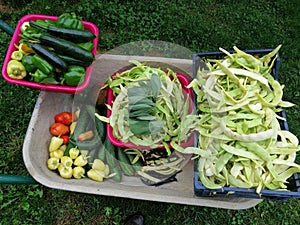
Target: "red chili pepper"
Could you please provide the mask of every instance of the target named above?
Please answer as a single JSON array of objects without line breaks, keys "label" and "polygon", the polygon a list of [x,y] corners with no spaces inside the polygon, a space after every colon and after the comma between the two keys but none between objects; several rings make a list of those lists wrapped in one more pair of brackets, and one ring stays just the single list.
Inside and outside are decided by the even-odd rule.
[{"label": "red chili pepper", "polygon": [[74,113],[70,112],[64,112],[57,114],[54,118],[56,123],[61,123],[65,125],[69,125],[76,119],[76,115]]},{"label": "red chili pepper", "polygon": [[61,123],[53,123],[50,127],[50,133],[55,136],[60,136],[68,134],[70,130],[69,127],[70,126],[67,126]]},{"label": "red chili pepper", "polygon": [[63,140],[63,144],[67,144],[69,141],[69,136],[67,135],[62,135],[61,137]]}]

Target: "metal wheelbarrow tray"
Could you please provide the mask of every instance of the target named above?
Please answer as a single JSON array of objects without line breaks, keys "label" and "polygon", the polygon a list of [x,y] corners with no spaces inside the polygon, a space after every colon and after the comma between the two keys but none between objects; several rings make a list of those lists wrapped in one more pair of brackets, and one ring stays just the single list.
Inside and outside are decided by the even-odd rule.
[{"label": "metal wheelbarrow tray", "polygon": [[[51,188],[69,191],[91,194],[153,201],[191,205],[232,209],[244,209],[252,207],[263,201],[260,199],[238,198],[227,198],[223,197],[209,198],[195,196],[193,183],[194,173],[194,163],[191,159],[188,164],[184,167],[182,172],[177,175],[177,182],[172,182],[157,187],[144,185],[138,177],[129,177],[123,176],[124,178],[121,183],[114,182],[108,179],[103,182],[96,182],[86,178],[78,180],[74,179],[65,179],[47,168],[46,162],[49,156],[48,150],[48,146],[51,135],[49,131],[49,127],[53,122],[53,116],[58,113],[64,110],[70,110],[74,99],[74,95],[65,93],[58,93],[41,91],[33,111],[32,116],[26,135],[23,147],[23,157],[25,165],[32,177],[41,184]],[[188,75],[192,75],[192,60],[134,56],[108,55],[98,55],[94,64],[93,73],[91,80],[91,84],[96,81],[102,82],[120,68],[128,64],[128,60],[133,59],[141,61],[160,62],[167,63],[172,66],[179,68]]]}]

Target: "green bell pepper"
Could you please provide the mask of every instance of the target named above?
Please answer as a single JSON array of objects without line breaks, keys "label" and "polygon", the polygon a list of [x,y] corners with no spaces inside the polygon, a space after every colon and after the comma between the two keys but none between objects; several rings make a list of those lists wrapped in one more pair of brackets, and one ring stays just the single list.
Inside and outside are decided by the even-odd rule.
[{"label": "green bell pepper", "polygon": [[33,64],[40,70],[46,74],[49,74],[53,72],[54,71],[54,67],[47,61],[37,54],[35,54],[34,56],[33,54],[32,60]]},{"label": "green bell pepper", "polygon": [[45,79],[52,78],[54,79],[55,75],[54,77],[54,74],[47,74],[42,71],[39,69],[38,69],[33,73],[31,73],[31,75],[33,78],[34,82],[44,83]]},{"label": "green bell pepper", "polygon": [[37,68],[36,66],[32,61],[33,54],[26,54],[28,55],[24,55],[22,59],[22,63],[24,66],[27,72],[34,72]]},{"label": "green bell pepper", "polygon": [[64,73],[64,81],[66,85],[75,86],[80,84],[84,81],[85,73],[85,67],[74,65],[69,65],[68,68],[67,72]]},{"label": "green bell pepper", "polygon": [[62,27],[65,28],[73,29],[84,30],[84,26],[82,22],[78,19],[77,18],[75,13],[73,12],[71,13],[64,13],[60,15],[56,21],[56,26]]},{"label": "green bell pepper", "polygon": [[38,69],[35,71],[36,72],[30,75],[32,76],[34,81],[37,82],[41,82],[46,78],[49,76],[40,70]]},{"label": "green bell pepper", "polygon": [[57,80],[57,78],[54,73],[48,74],[43,73],[43,72],[38,69],[37,69],[34,74],[30,74],[34,77],[34,81],[37,82],[44,84],[60,84]]},{"label": "green bell pepper", "polygon": [[87,43],[82,43],[76,44],[79,46],[84,49],[88,51],[92,51],[93,47],[94,49],[94,44],[91,42],[85,42]]}]

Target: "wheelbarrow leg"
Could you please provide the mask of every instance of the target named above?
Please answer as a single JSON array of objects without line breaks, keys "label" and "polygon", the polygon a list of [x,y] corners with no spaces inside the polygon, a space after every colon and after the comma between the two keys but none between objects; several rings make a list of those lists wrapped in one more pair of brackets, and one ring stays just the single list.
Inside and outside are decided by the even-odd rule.
[{"label": "wheelbarrow leg", "polygon": [[31,176],[18,175],[14,175],[0,174],[0,184],[38,184],[38,182],[34,180]]}]

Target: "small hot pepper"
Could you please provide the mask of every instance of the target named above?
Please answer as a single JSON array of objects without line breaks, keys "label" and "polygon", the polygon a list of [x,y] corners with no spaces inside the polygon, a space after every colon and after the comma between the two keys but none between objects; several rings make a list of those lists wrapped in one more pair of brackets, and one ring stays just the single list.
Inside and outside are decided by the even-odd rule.
[{"label": "small hot pepper", "polygon": [[69,136],[67,135],[62,135],[61,137],[63,140],[63,144],[67,144],[69,140]]},{"label": "small hot pepper", "polygon": [[26,77],[26,70],[24,66],[21,62],[18,61],[13,59],[8,62],[7,69],[7,73],[10,78],[17,79],[22,79]]},{"label": "small hot pepper", "polygon": [[85,170],[84,168],[80,166],[77,166],[73,168],[73,177],[77,179],[81,179],[81,178],[85,177]]},{"label": "small hot pepper", "polygon": [[59,148],[63,143],[63,139],[59,137],[53,136],[50,141],[49,148],[49,152],[52,152],[58,149],[59,149]]},{"label": "small hot pepper", "polygon": [[82,22],[78,19],[77,18],[75,13],[73,12],[71,13],[64,13],[60,15],[56,21],[56,26],[73,29],[84,30],[84,27]]},{"label": "small hot pepper", "polygon": [[42,57],[37,54],[35,54],[34,56],[33,54],[32,60],[33,64],[44,73],[46,74],[50,74],[54,71],[54,67],[46,60],[42,58]]},{"label": "small hot pepper", "polygon": [[67,72],[64,73],[64,80],[66,85],[75,86],[80,84],[84,81],[85,73],[85,68],[81,66],[73,65],[69,65],[68,68]]},{"label": "small hot pepper", "polygon": [[67,167],[62,164],[61,163],[58,167],[58,169],[60,176],[66,179],[70,179],[72,177],[73,173],[73,171],[72,167]]},{"label": "small hot pepper", "polygon": [[55,157],[52,157],[48,159],[47,162],[48,169],[52,170],[56,170],[58,168],[59,164],[59,159]]}]

